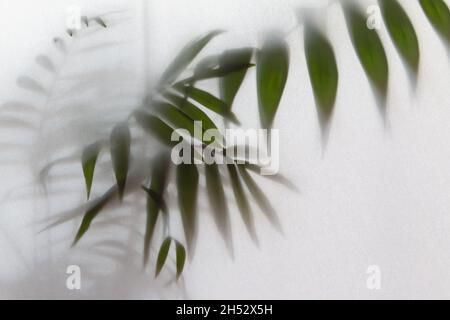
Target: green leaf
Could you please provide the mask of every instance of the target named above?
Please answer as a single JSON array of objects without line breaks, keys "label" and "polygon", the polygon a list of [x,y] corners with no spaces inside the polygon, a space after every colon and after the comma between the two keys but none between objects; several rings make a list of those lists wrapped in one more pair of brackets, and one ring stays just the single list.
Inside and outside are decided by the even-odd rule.
[{"label": "green leaf", "polygon": [[176,259],[177,279],[180,277],[183,271],[185,263],[186,257],[186,252],[184,246],[178,241],[176,241]]},{"label": "green leaf", "polygon": [[450,43],[450,11],[446,4],[443,0],[420,0],[420,4],[424,12],[428,19],[435,29],[440,35],[447,43],[448,46]]},{"label": "green leaf", "polygon": [[366,24],[366,16],[357,8],[353,5],[348,4],[344,4],[344,11],[351,39],[357,55],[361,64],[364,69],[366,74],[370,80],[380,101],[380,110],[384,118],[385,115],[385,105],[387,97],[389,72],[388,61],[383,45],[376,31],[368,28]]},{"label": "green leaf", "polygon": [[110,139],[111,147],[111,157],[115,175],[118,188],[119,194],[120,199],[122,199],[124,193],[127,177],[129,167],[131,135],[127,123],[120,123],[114,127],[111,133]]},{"label": "green leaf", "polygon": [[194,136],[194,127],[195,129],[194,121],[191,119],[184,113],[176,107],[168,103],[160,102],[162,103],[155,103],[153,106],[156,111],[167,120],[171,123],[174,128],[187,129],[193,138]]},{"label": "green leaf", "polygon": [[187,246],[190,253],[192,256],[194,252],[197,221],[197,201],[199,177],[197,168],[195,164],[181,164],[177,166],[177,176],[176,180],[177,184],[178,200]]},{"label": "green leaf", "polygon": [[[144,267],[148,262],[151,244],[157,220],[161,209],[164,211],[166,206],[163,198],[164,192],[167,186],[170,158],[169,153],[163,152],[158,156],[153,164],[151,182],[150,188],[144,187],[148,195],[147,198],[147,214],[146,227],[144,239],[144,257],[143,259]],[[148,192],[147,190],[151,190],[153,192]]]},{"label": "green leaf", "polygon": [[82,167],[85,180],[87,196],[87,199],[89,199],[90,195],[93,178],[94,173],[97,159],[101,148],[101,144],[97,142],[90,145],[84,149],[82,156]]},{"label": "green leaf", "polygon": [[172,239],[169,237],[167,237],[163,242],[161,246],[158,254],[156,268],[155,277],[157,277],[161,271],[164,265],[167,258],[170,247],[170,246]]},{"label": "green leaf", "polygon": [[281,226],[278,218],[276,214],[274,209],[267,198],[263,192],[258,186],[250,175],[246,170],[244,165],[237,165],[240,174],[250,193],[263,213],[264,213],[269,220],[277,229],[281,230]]},{"label": "green leaf", "polygon": [[186,45],[176,57],[172,63],[170,64],[161,77],[160,84],[162,86],[173,82],[185,69],[200,52],[213,38],[222,33],[223,31],[215,30]]},{"label": "green leaf", "polygon": [[180,91],[188,97],[194,100],[210,110],[231,121],[236,124],[239,124],[237,117],[230,111],[230,107],[223,101],[209,93],[203,90],[187,85],[187,86],[179,84],[173,88]]},{"label": "green leaf", "polygon": [[231,253],[232,251],[230,226],[228,208],[226,198],[220,173],[217,164],[205,164],[206,185],[209,201],[212,211],[215,222]]},{"label": "green leaf", "polygon": [[[220,97],[231,110],[235,98],[240,87],[244,79],[248,69],[247,67],[242,70],[230,73],[225,76],[220,78]],[[222,55],[220,59],[220,69],[232,69],[239,65],[249,65],[253,54],[253,48],[244,48],[240,49],[232,50],[225,51]]]},{"label": "green leaf", "polygon": [[257,243],[257,240],[254,223],[252,216],[250,205],[248,201],[246,196],[235,165],[233,164],[228,164],[227,166],[229,174],[234,195],[243,220],[250,235],[253,240]]},{"label": "green leaf", "polygon": [[181,83],[194,83],[201,80],[205,80],[215,78],[222,78],[234,73],[245,72],[250,68],[254,66],[254,64],[247,62],[242,63],[231,63],[227,65],[223,65],[213,66],[208,68],[203,66],[196,69],[193,76],[187,78],[179,81]]},{"label": "green leaf", "polygon": [[76,245],[82,237],[88,230],[91,224],[94,219],[111,199],[115,196],[117,191],[117,187],[115,186],[109,189],[104,195],[91,202],[84,216],[83,217],[82,222],[80,226],[73,242],[72,246]]},{"label": "green leaf", "polygon": [[413,26],[407,14],[400,4],[395,0],[379,0],[382,14],[387,26],[388,31],[398,51],[402,58],[407,64],[416,78],[418,72],[420,56],[419,45],[417,35]]},{"label": "green leaf", "polygon": [[162,211],[163,213],[167,214],[168,210],[167,204],[166,203],[162,196],[152,189],[144,186],[142,186],[142,188],[147,194],[156,204]]},{"label": "green leaf", "polygon": [[139,125],[149,134],[153,136],[157,139],[162,143],[167,145],[172,148],[174,146],[179,142],[171,140],[172,132],[175,130],[168,125],[158,117],[151,114],[145,110],[141,109],[135,111],[134,115]]},{"label": "green leaf", "polygon": [[305,23],[305,52],[308,69],[311,82],[317,106],[320,123],[323,133],[325,133],[330,121],[333,111],[335,103],[339,78],[336,60],[333,48],[328,39],[315,27],[310,23]]},{"label": "green leaf", "polygon": [[202,121],[202,126],[205,131],[209,129],[217,129],[217,127],[207,114],[197,107],[185,99],[177,95],[169,93],[164,94],[164,96],[167,100],[174,104],[184,113],[190,118],[195,121]]},{"label": "green leaf", "polygon": [[257,86],[259,109],[262,127],[266,129],[271,127],[273,123],[285,86],[287,79],[289,67],[289,50],[285,41],[280,37],[272,37],[267,39],[263,46],[259,51],[257,55]]}]

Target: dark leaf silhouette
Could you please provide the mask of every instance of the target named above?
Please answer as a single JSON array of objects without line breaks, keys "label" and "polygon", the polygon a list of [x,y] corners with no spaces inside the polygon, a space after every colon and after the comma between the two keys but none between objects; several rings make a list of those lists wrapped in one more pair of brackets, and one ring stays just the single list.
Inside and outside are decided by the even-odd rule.
[{"label": "dark leaf silhouette", "polygon": [[82,155],[82,167],[85,180],[87,196],[87,199],[89,199],[92,185],[95,168],[97,160],[101,147],[100,143],[96,143],[92,144],[85,148]]},{"label": "dark leaf silhouette", "polygon": [[177,95],[169,93],[166,93],[164,96],[167,100],[174,104],[184,113],[190,118],[195,121],[202,121],[202,126],[205,131],[209,129],[217,129],[216,125],[207,114],[197,107],[185,99]]},{"label": "dark leaf silhouette", "polygon": [[140,126],[149,134],[153,136],[157,139],[162,143],[167,145],[171,147],[175,146],[178,142],[170,140],[174,130],[168,125],[159,118],[151,114],[145,110],[137,110],[134,114],[137,121]]},{"label": "dark leaf silhouette", "polygon": [[428,19],[435,29],[447,43],[447,45],[450,45],[450,11],[446,4],[443,0],[419,0],[421,6],[424,12]]},{"label": "dark leaf silhouette", "polygon": [[311,23],[305,24],[305,52],[310,79],[316,100],[319,118],[322,130],[324,134],[329,124],[332,115],[335,102],[338,84],[338,70],[334,51],[328,39]]},{"label": "dark leaf silhouette", "polygon": [[272,125],[284,90],[287,79],[289,67],[289,50],[287,45],[283,39],[279,36],[274,36],[268,38],[257,54],[257,85],[259,109],[261,122],[263,128],[270,128]]},{"label": "dark leaf silhouette", "polygon": [[168,103],[162,103],[156,102],[152,107],[165,119],[175,128],[180,129],[186,129],[194,137],[194,121],[190,118],[178,108]]},{"label": "dark leaf silhouette", "polygon": [[197,197],[199,178],[198,170],[195,164],[181,164],[177,166],[177,175],[176,180],[177,184],[178,200],[185,235],[187,246],[191,256],[193,255],[195,244],[195,240],[197,220]]},{"label": "dark leaf silhouette", "polygon": [[266,215],[269,220],[277,229],[281,230],[281,226],[278,218],[276,214],[274,209],[265,195],[247,171],[246,172],[245,166],[241,165],[237,165],[240,174],[250,193],[263,213]]},{"label": "dark leaf silhouette", "polygon": [[186,252],[184,246],[178,241],[176,241],[176,262],[177,276],[176,274],[177,279],[180,277],[184,268],[186,257]]},{"label": "dark leaf silhouette", "polygon": [[160,248],[157,259],[156,269],[155,273],[155,277],[157,277],[161,271],[166,261],[170,247],[170,246],[172,239],[169,237],[167,237],[163,242]]},{"label": "dark leaf silhouette", "polygon": [[254,223],[249,202],[248,201],[238,174],[235,164],[228,164],[227,166],[229,174],[234,195],[243,220],[250,235],[255,242],[257,242],[257,240]]},{"label": "dark leaf silhouette", "polygon": [[161,77],[160,85],[163,86],[174,81],[184,70],[200,52],[215,36],[219,35],[222,31],[215,30],[186,45],[176,57],[172,63],[168,67]]},{"label": "dark leaf silhouette", "polygon": [[82,237],[88,230],[91,224],[94,219],[111,199],[116,195],[117,191],[117,187],[112,187],[102,196],[94,201],[92,203],[88,208],[84,215],[80,226],[73,242],[72,246],[76,245]]},{"label": "dark leaf silhouette", "polygon": [[230,110],[230,107],[223,101],[209,93],[203,90],[194,87],[188,86],[179,85],[175,88],[184,94],[202,105],[212,111],[231,121],[236,124],[240,124],[237,118]]},{"label": "dark leaf silhouette", "polygon": [[206,187],[210,204],[215,222],[231,253],[233,252],[231,241],[231,235],[229,217],[228,207],[226,198],[220,173],[217,164],[205,164]]},{"label": "dark leaf silhouette", "polygon": [[[220,79],[220,97],[231,110],[235,98],[238,91],[244,79],[247,72],[247,67],[245,69],[238,71],[233,72],[221,78]],[[235,66],[240,65],[249,65],[253,54],[253,48],[243,48],[241,49],[231,50],[225,51],[222,55],[220,59],[220,68],[225,69],[231,69]]]},{"label": "dark leaf silhouette", "polygon": [[385,117],[385,105],[387,96],[389,71],[388,62],[384,48],[380,39],[376,31],[368,28],[366,24],[366,17],[357,7],[351,4],[344,4],[344,11],[351,39],[360,62],[376,91],[377,97],[382,100],[379,102],[381,114]]},{"label": "dark leaf silhouette", "polygon": [[416,78],[418,72],[420,55],[418,39],[414,28],[410,20],[402,6],[395,0],[379,0],[381,9],[387,28],[392,39],[403,60],[405,61]]},{"label": "dark leaf silhouette", "polygon": [[163,151],[156,159],[153,165],[150,187],[145,189],[152,190],[157,196],[152,196],[147,191],[147,212],[146,227],[144,239],[144,266],[148,263],[151,242],[160,210],[164,208],[165,204],[164,205],[163,195],[167,185],[170,159],[168,154]]},{"label": "dark leaf silhouette", "polygon": [[119,193],[120,198],[122,199],[124,193],[128,172],[130,156],[130,150],[131,136],[130,131],[126,123],[121,123],[116,125],[112,131],[110,139],[111,147],[111,158],[113,165],[115,175]]}]

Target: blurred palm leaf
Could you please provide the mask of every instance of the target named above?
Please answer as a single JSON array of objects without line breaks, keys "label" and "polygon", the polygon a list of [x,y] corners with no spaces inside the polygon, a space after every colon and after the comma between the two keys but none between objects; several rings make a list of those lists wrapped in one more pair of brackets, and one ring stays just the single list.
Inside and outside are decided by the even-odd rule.
[{"label": "blurred palm leaf", "polygon": [[195,247],[195,237],[197,226],[197,197],[199,178],[198,170],[195,164],[181,164],[177,166],[177,182],[178,200],[187,246],[190,254],[192,257]]},{"label": "blurred palm leaf", "polygon": [[425,14],[435,29],[447,43],[447,45],[450,45],[450,11],[446,4],[443,0],[419,0],[421,6]]},{"label": "blurred palm leaf", "polygon": [[87,196],[87,199],[89,199],[90,195],[93,177],[98,156],[101,146],[99,142],[92,144],[85,148],[82,155],[82,167],[85,180]]},{"label": "blurred palm leaf", "polygon": [[174,81],[184,70],[200,52],[213,38],[222,33],[223,31],[215,30],[186,45],[176,57],[163,74],[160,81],[160,85],[163,86]]},{"label": "blurred palm leaf", "polygon": [[153,165],[151,181],[150,189],[157,195],[157,198],[162,200],[157,200],[149,194],[147,196],[147,213],[146,228],[144,240],[144,267],[147,263],[149,258],[150,246],[159,213],[162,208],[163,199],[163,195],[167,185],[170,160],[167,153],[163,152],[158,156]]},{"label": "blurred palm leaf", "polygon": [[379,105],[380,107],[380,111],[384,117],[386,113],[385,111],[385,107],[387,96],[388,86],[389,70],[387,57],[382,43],[375,29],[369,29],[366,25],[366,17],[356,6],[345,3],[343,5],[348,28],[353,45],[360,62],[367,76],[370,80],[376,92],[376,96],[380,99]]},{"label": "blurred palm leaf", "polygon": [[310,79],[316,100],[319,118],[322,130],[324,134],[329,124],[332,115],[335,102],[338,84],[338,70],[334,51],[328,39],[311,23],[305,24],[305,52]]},{"label": "blurred palm leaf", "polygon": [[289,67],[289,50],[285,41],[278,35],[267,38],[262,48],[257,53],[257,86],[259,107],[261,123],[263,128],[269,128],[272,126],[285,86],[287,79]]},{"label": "blurred palm leaf", "polygon": [[[220,98],[224,101],[225,105],[231,109],[235,98],[238,91],[243,82],[244,79],[247,72],[247,68],[243,70],[234,72],[220,78],[219,82],[220,86]],[[220,58],[220,68],[225,69],[230,68],[236,65],[249,65],[253,54],[253,48],[241,48],[243,49],[229,50],[224,52]]]},{"label": "blurred palm leaf", "polygon": [[396,0],[379,0],[381,9],[387,28],[392,39],[403,60],[404,60],[413,73],[415,78],[417,78],[420,56],[419,45],[417,35],[411,21],[402,7]]},{"label": "blurred palm leaf", "polygon": [[111,157],[117,184],[119,193],[120,199],[122,199],[124,193],[128,172],[130,157],[130,150],[131,136],[129,128],[126,123],[121,123],[116,125],[112,131],[110,140],[111,146]]}]

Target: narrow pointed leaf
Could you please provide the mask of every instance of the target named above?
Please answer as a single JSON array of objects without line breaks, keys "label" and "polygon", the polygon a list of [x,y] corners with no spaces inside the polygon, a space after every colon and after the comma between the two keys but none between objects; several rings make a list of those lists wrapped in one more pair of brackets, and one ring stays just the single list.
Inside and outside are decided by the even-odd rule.
[{"label": "narrow pointed leaf", "polygon": [[217,129],[217,127],[207,114],[197,107],[185,99],[179,96],[174,94],[166,93],[164,96],[167,100],[176,105],[179,109],[193,120],[202,122],[202,126],[205,131],[209,129]]},{"label": "narrow pointed leaf", "polygon": [[184,268],[186,257],[186,251],[184,247],[180,242],[176,241],[176,262],[177,276],[176,274],[177,280],[181,275],[182,273]]},{"label": "narrow pointed leaf", "polygon": [[87,199],[89,199],[92,185],[95,168],[99,152],[100,152],[101,146],[99,143],[95,143],[90,145],[84,149],[82,156],[82,167],[85,180],[86,187]]},{"label": "narrow pointed leaf", "polygon": [[228,164],[227,166],[229,174],[234,195],[243,220],[250,235],[254,241],[257,241],[254,223],[249,202],[248,201],[246,196],[236,168],[234,164]]},{"label": "narrow pointed leaf", "polygon": [[250,193],[255,200],[257,204],[261,210],[266,216],[273,225],[279,229],[281,229],[281,225],[274,209],[267,198],[263,191],[259,187],[247,171],[246,172],[245,166],[241,165],[237,165],[240,174]]},{"label": "narrow pointed leaf", "polygon": [[435,29],[440,35],[447,43],[447,45],[450,45],[450,11],[444,0],[420,0],[420,4],[424,12],[428,19]]},{"label": "narrow pointed leaf", "polygon": [[329,125],[330,120],[333,113],[336,97],[338,85],[338,70],[334,51],[328,39],[315,27],[309,23],[305,23],[305,52],[309,75],[317,106],[320,123],[323,133]]},{"label": "narrow pointed leaf", "polygon": [[122,199],[124,192],[128,173],[130,156],[130,150],[131,136],[130,131],[126,123],[122,123],[115,126],[111,134],[110,140],[111,146],[111,157],[115,175],[119,193],[120,198]]},{"label": "narrow pointed leaf", "polygon": [[[220,78],[220,97],[231,110],[233,103],[238,91],[241,86],[247,72],[248,68],[244,68],[246,69],[230,73],[224,77]],[[253,48],[244,48],[242,49],[233,50],[225,51],[222,55],[220,61],[220,68],[225,69],[230,69],[234,66],[241,65],[249,65],[253,54]]]},{"label": "narrow pointed leaf", "polygon": [[176,79],[185,69],[200,52],[215,36],[219,35],[223,31],[216,31],[211,32],[188,44],[184,47],[174,60],[165,71],[162,76],[160,82],[161,86],[171,83],[176,80]]},{"label": "narrow pointed leaf", "polygon": [[164,265],[167,258],[170,247],[170,246],[172,239],[169,237],[163,241],[158,254],[156,268],[155,277],[157,277],[161,271]]},{"label": "narrow pointed leaf", "polygon": [[110,201],[111,201],[116,194],[118,188],[114,186],[109,189],[104,195],[97,199],[93,201],[89,206],[84,215],[80,226],[73,242],[72,246],[76,245],[82,237],[88,230],[91,224],[94,219],[108,203]]},{"label": "narrow pointed leaf", "polygon": [[166,203],[162,196],[155,191],[150,188],[143,186],[142,188],[147,194],[157,205],[162,211],[163,213],[167,214],[168,210],[167,204]]},{"label": "narrow pointed leaf", "polygon": [[160,210],[164,210],[165,204],[163,197],[167,184],[170,160],[169,155],[164,152],[158,156],[153,165],[150,188],[145,188],[153,191],[157,195],[155,197],[148,194],[147,201],[147,214],[146,227],[144,239],[144,255],[143,262],[145,267],[148,262],[151,244],[156,224]]},{"label": "narrow pointed leaf", "polygon": [[188,249],[192,257],[192,255],[194,250],[197,225],[197,197],[199,178],[198,170],[195,164],[181,164],[177,166],[177,175],[176,180],[177,184],[178,200],[186,241]]},{"label": "narrow pointed leaf", "polygon": [[229,217],[228,207],[225,194],[223,187],[223,184],[217,164],[205,164],[206,187],[210,204],[215,222],[221,234],[230,250],[231,248],[231,237]]},{"label": "narrow pointed leaf", "polygon": [[232,65],[225,67],[226,66],[221,66],[214,68],[208,69],[193,75],[193,76],[180,80],[179,83],[190,84],[194,83],[198,81],[216,78],[222,78],[232,74],[241,72],[246,71],[250,68],[256,66],[251,63],[244,63],[242,64],[238,64]]},{"label": "narrow pointed leaf", "polygon": [[194,121],[191,119],[178,108],[168,103],[155,103],[153,106],[156,111],[169,122],[175,128],[184,129],[188,130],[192,137],[194,135],[194,127],[195,129]]},{"label": "narrow pointed leaf", "polygon": [[158,117],[151,114],[145,110],[137,110],[134,114],[137,121],[140,126],[149,134],[153,136],[157,139],[162,143],[167,145],[170,147],[176,146],[177,142],[171,140],[172,133],[174,130],[168,125]]},{"label": "narrow pointed leaf", "polygon": [[282,97],[287,79],[289,67],[289,50],[287,45],[281,37],[275,37],[267,39],[263,46],[259,51],[257,55],[257,88],[259,108],[261,124],[263,128],[270,128],[272,125]]},{"label": "narrow pointed leaf", "polygon": [[380,109],[384,117],[385,113],[385,104],[387,97],[389,72],[388,61],[384,48],[376,30],[368,28],[366,24],[366,16],[357,8],[354,5],[344,4],[344,11],[350,36],[355,50],[361,64],[367,76],[370,80],[377,94],[377,98],[381,98]]},{"label": "narrow pointed leaf", "polygon": [[237,118],[230,110],[230,107],[223,101],[211,94],[203,90],[194,87],[188,86],[179,85],[175,87],[175,88],[190,98],[212,111],[231,121],[236,124],[240,124]]},{"label": "narrow pointed leaf", "polygon": [[381,11],[391,38],[403,60],[405,61],[416,77],[418,72],[420,55],[419,46],[417,35],[411,21],[402,6],[395,0],[379,0]]}]

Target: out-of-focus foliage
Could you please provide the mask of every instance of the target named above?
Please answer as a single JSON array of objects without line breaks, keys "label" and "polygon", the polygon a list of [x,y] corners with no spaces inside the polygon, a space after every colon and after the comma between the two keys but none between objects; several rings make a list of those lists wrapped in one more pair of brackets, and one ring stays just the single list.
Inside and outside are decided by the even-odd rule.
[{"label": "out-of-focus foliage", "polygon": [[[271,32],[259,48],[230,48],[224,52],[199,59],[201,54],[211,41],[216,41],[222,32],[215,30],[207,33],[184,46],[165,70],[151,93],[146,92],[141,102],[134,105],[124,121],[91,128],[96,138],[74,154],[45,163],[40,175],[44,179],[54,167],[75,159],[81,162],[88,202],[52,222],[51,227],[82,216],[73,244],[77,244],[88,236],[90,227],[108,206],[117,200],[120,209],[143,198],[146,204],[141,209],[146,218],[143,251],[143,261],[146,266],[156,248],[160,248],[154,264],[156,277],[160,274],[170,256],[171,242],[175,244],[175,271],[177,280],[183,271],[186,259],[192,256],[195,249],[199,213],[198,204],[202,193],[208,198],[214,221],[232,254],[232,239],[227,188],[231,190],[244,223],[252,239],[257,242],[252,205],[253,201],[274,226],[281,229],[280,221],[268,197],[258,185],[252,175],[261,171],[255,163],[242,164],[232,157],[227,164],[174,164],[169,157],[170,149],[179,144],[171,139],[177,129],[183,129],[191,139],[192,160],[202,160],[201,152],[210,142],[193,135],[199,128],[195,121],[202,122],[202,133],[209,129],[222,128],[212,119],[223,118],[226,127],[230,122],[240,126],[239,108],[233,104],[246,77],[255,67],[259,115],[262,128],[276,127],[276,115],[280,108],[290,72],[291,55],[288,41],[282,32]],[[339,62],[335,54],[332,41],[326,31],[321,29],[315,21],[307,19],[302,21],[304,29],[304,53],[321,128],[325,134],[331,126],[339,84]],[[389,86],[389,60],[378,30],[368,28],[366,14],[355,1],[341,1],[350,40],[361,66],[374,90],[382,116],[386,117],[386,103]],[[420,46],[413,22],[397,0],[379,0],[386,28],[402,59],[417,80],[420,64]],[[39,123],[25,120],[20,115],[40,113],[34,104],[14,100],[2,106],[0,111],[9,113],[0,117],[1,125],[33,132],[39,131]],[[449,44],[450,38],[450,12],[443,0],[418,0],[418,4],[440,36]],[[50,97],[52,93],[48,87],[29,76],[20,76],[17,81],[18,86],[42,98]],[[90,201],[98,170],[102,169],[103,177],[109,174],[116,180],[98,197]],[[47,73],[58,74],[58,65],[47,56],[37,55],[36,64]],[[170,220],[178,210],[184,233],[178,239],[171,231]],[[85,29],[94,26],[108,28],[107,21],[100,17],[84,17]],[[64,55],[68,52],[67,40],[59,37],[54,39],[54,46]],[[219,89],[219,96],[200,87],[203,81],[215,81]],[[290,188],[296,189],[286,178],[279,175],[269,178]],[[89,75],[85,74],[80,78],[86,79],[70,91],[75,91],[89,84]],[[225,140],[220,146],[226,158],[228,145]],[[77,30],[67,30],[68,37],[76,38]],[[108,160],[100,162],[101,155],[110,150]],[[97,74],[91,75],[92,79],[99,79]],[[203,180],[207,190],[201,189]],[[175,196],[170,190],[176,190]]]}]

